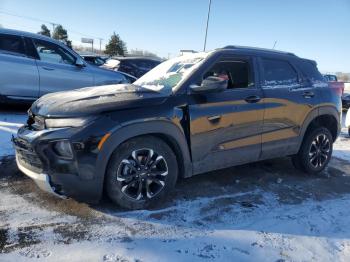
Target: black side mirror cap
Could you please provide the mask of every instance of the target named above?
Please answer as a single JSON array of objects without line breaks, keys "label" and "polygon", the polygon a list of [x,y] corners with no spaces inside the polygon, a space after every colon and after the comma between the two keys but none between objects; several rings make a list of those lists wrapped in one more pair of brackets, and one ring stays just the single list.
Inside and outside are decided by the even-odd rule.
[{"label": "black side mirror cap", "polygon": [[190,85],[190,88],[193,93],[215,92],[220,92],[226,90],[228,85],[228,80],[220,78],[220,77],[209,76],[201,82],[203,83],[200,86],[196,85]]}]

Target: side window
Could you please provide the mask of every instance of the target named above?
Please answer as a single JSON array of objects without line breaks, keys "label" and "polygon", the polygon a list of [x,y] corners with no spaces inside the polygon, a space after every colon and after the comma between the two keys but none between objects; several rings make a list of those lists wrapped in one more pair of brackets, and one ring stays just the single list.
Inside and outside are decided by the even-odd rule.
[{"label": "side window", "polygon": [[210,76],[215,76],[223,79],[224,80],[228,80],[228,84],[227,88],[229,89],[242,88],[246,88],[254,86],[254,76],[253,67],[250,59],[229,58],[227,59],[223,59],[215,64],[211,69],[204,74],[203,79],[204,79]]},{"label": "side window", "polygon": [[298,67],[300,67],[300,69],[304,77],[312,82],[317,82],[322,81],[323,83],[324,79],[323,77],[320,73],[317,68],[316,64],[310,61],[303,60],[305,61],[300,61],[300,63],[298,63]]},{"label": "side window", "polygon": [[120,68],[130,69],[131,68],[135,67],[135,65],[126,60],[120,60]]},{"label": "side window", "polygon": [[27,53],[28,56],[32,58],[37,59],[39,58],[37,52],[31,39],[26,37],[25,38],[25,45]]},{"label": "side window", "polygon": [[288,62],[280,60],[264,59],[262,59],[262,62],[264,70],[264,74],[263,87],[265,88],[285,86],[294,86],[298,84],[298,77],[297,73],[294,69]]},{"label": "side window", "polygon": [[86,56],[82,58],[87,62],[91,64],[94,64],[95,60],[94,61],[94,57],[93,57]]},{"label": "side window", "polygon": [[155,63],[153,61],[147,60],[140,60],[138,64],[139,64],[139,67],[145,70],[151,70],[154,66],[155,68]]},{"label": "side window", "polygon": [[13,35],[1,34],[0,35],[0,52],[9,54],[16,55],[24,56],[26,55],[23,41],[22,37]]},{"label": "side window", "polygon": [[334,75],[330,75],[329,79],[331,80],[329,81],[337,81],[337,77]]},{"label": "side window", "polygon": [[34,40],[35,47],[36,49],[38,54],[41,61],[46,62],[60,64],[67,64],[71,65],[75,64],[75,57],[58,45],[46,41],[35,39]]}]

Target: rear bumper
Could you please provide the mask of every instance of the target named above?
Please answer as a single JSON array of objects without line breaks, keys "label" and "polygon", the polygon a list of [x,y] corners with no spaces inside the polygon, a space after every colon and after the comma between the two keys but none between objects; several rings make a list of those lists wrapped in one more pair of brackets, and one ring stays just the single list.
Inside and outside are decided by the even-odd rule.
[{"label": "rear bumper", "polygon": [[66,199],[66,197],[62,195],[57,194],[54,190],[54,189],[50,184],[50,180],[48,175],[43,173],[35,173],[35,172],[28,169],[22,165],[18,159],[18,157],[16,154],[16,162],[19,169],[22,172],[33,180],[37,185],[40,189],[57,197],[61,198]]}]

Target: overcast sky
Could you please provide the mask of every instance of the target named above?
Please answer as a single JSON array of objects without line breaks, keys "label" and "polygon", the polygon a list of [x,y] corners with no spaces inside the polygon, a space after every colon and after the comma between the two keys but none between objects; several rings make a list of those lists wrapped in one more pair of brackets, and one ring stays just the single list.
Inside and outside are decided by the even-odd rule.
[{"label": "overcast sky", "polygon": [[[80,44],[81,37],[96,37],[96,47],[99,46],[97,38],[104,38],[103,46],[114,31],[119,34],[126,43],[129,49],[143,49],[153,52],[162,57],[174,56],[178,54],[180,49],[203,50],[203,45],[208,4],[208,0],[116,0],[112,1],[74,0],[47,1],[43,0],[0,0],[0,24],[5,27],[27,31],[36,32],[40,30],[41,20],[62,24],[68,31],[69,38],[73,40],[73,44]],[[324,72],[333,72],[337,71],[350,72],[350,0],[286,0],[282,1],[272,0],[212,0],[212,9],[209,28],[207,49],[212,49],[230,44],[253,46],[272,48],[276,40],[276,49],[293,52],[302,57],[313,59],[317,61],[320,69]],[[32,20],[27,18],[34,18],[39,20]],[[51,25],[46,23],[51,30]]]}]

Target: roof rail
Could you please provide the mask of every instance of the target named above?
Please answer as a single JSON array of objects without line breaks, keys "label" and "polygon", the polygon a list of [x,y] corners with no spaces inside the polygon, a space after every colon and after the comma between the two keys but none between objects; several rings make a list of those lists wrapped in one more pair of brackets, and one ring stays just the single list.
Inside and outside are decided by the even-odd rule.
[{"label": "roof rail", "polygon": [[277,50],[273,49],[262,48],[256,47],[241,46],[235,45],[229,45],[222,48],[223,49],[229,49],[246,50],[258,51],[267,52],[283,54],[287,55],[296,56],[294,53],[282,51]]}]

